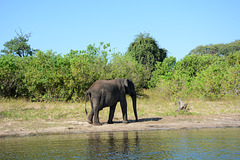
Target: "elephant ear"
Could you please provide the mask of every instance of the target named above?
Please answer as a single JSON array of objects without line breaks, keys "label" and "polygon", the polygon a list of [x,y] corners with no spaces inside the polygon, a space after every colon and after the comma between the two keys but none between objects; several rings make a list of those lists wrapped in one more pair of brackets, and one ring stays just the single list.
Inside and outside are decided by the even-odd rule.
[{"label": "elephant ear", "polygon": [[126,93],[130,93],[129,86],[129,80],[128,79],[124,79],[124,84],[126,92]]},{"label": "elephant ear", "polygon": [[129,80],[128,79],[124,79],[124,86],[127,87],[128,87],[128,82]]}]

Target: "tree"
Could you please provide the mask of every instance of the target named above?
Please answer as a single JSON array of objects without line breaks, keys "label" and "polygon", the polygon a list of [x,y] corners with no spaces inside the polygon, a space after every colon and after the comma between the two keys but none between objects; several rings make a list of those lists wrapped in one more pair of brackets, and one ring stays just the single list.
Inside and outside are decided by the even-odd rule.
[{"label": "tree", "polygon": [[212,44],[203,46],[201,45],[190,51],[191,52],[187,55],[198,54],[202,55],[205,54],[209,54],[213,55],[215,54],[221,56],[228,56],[230,54],[240,50],[240,40],[234,40],[236,41],[226,44]]},{"label": "tree", "polygon": [[128,53],[132,56],[140,63],[147,66],[150,70],[151,71],[153,71],[157,62],[163,62],[167,55],[167,50],[159,47],[156,40],[151,37],[149,33],[144,33],[146,34],[139,33],[141,34],[137,35],[135,40],[129,45],[128,49]]},{"label": "tree", "polygon": [[144,65],[139,63],[131,56],[127,54],[116,53],[118,54],[113,54],[112,57],[111,61],[108,65],[110,69],[108,75],[109,75],[109,79],[122,78],[126,78],[130,79],[134,82],[136,90],[140,89],[141,88],[145,88],[149,87],[147,85],[148,81],[150,78],[151,73],[147,71],[145,66]]},{"label": "tree", "polygon": [[26,43],[28,42],[30,37],[31,37],[31,33],[25,34],[23,33],[21,29],[20,28],[20,33],[17,33],[16,31],[17,36],[13,39],[12,39],[4,44],[3,44],[5,48],[2,50],[0,51],[6,54],[12,54],[16,55],[20,57],[25,57],[34,55],[34,54],[36,50],[32,49],[29,44]]}]

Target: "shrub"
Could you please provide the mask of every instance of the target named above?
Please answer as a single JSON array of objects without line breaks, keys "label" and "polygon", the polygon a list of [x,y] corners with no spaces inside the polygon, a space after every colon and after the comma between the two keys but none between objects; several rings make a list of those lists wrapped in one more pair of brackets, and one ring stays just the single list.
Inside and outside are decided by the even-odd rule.
[{"label": "shrub", "polygon": [[34,101],[67,101],[71,100],[75,101],[82,98],[87,90],[96,80],[101,79],[130,78],[134,82],[137,89],[147,86],[147,81],[150,76],[143,65],[136,62],[131,56],[118,54],[113,54],[112,62],[108,62],[107,58],[112,51],[109,48],[110,44],[101,43],[99,47],[95,47],[95,45],[89,45],[86,50],[76,51],[72,50],[65,56],[58,55],[51,50],[46,52],[40,51],[33,56],[21,58],[12,55],[2,56],[0,59],[0,79],[2,83],[0,85],[0,96],[5,97],[25,97]]},{"label": "shrub", "polygon": [[162,63],[157,63],[156,68],[150,81],[149,82],[149,87],[154,87],[156,86],[161,93],[165,98],[170,98],[175,99],[181,97],[181,98],[188,97],[198,97],[211,100],[223,98],[224,96],[231,95],[239,95],[239,83],[240,79],[239,72],[239,54],[240,53],[236,52],[226,57],[222,56],[220,57],[207,54],[203,55],[192,55],[184,57],[181,61],[176,62],[174,57],[169,57],[165,59]]},{"label": "shrub", "polygon": [[0,59],[0,96],[7,97],[16,97],[23,96],[25,91],[25,89],[22,79],[23,81],[23,72],[24,68],[23,64],[24,62],[22,58],[13,56],[14,55],[5,55],[7,56],[2,56]]},{"label": "shrub", "polygon": [[125,55],[118,54],[114,54],[111,62],[109,65],[110,71],[108,75],[108,76],[110,79],[121,78],[126,78],[130,79],[134,82],[135,86],[136,89],[145,88],[147,87],[148,80],[150,77],[150,73],[148,69],[143,65],[137,62],[134,58],[129,55],[125,54]]},{"label": "shrub", "polygon": [[175,66],[176,62],[176,58],[171,56],[172,57],[168,57],[163,60],[163,62],[158,62],[155,66],[155,71],[153,71],[152,76],[149,82],[148,83],[150,88],[152,88],[158,86],[162,81],[163,80],[167,80],[167,81],[172,79],[173,73],[173,69]]},{"label": "shrub", "polygon": [[66,94],[65,85],[66,81],[70,75],[68,68],[68,63],[64,58],[59,55],[55,55],[55,53],[51,51],[47,51],[46,53],[40,51],[33,57],[28,57],[25,65],[27,65],[25,73],[24,81],[25,85],[28,90],[28,94],[30,99],[39,101],[44,100],[65,100],[68,95]]},{"label": "shrub", "polygon": [[226,63],[222,62],[221,63],[217,63],[213,64],[210,66],[205,70],[204,70],[198,74],[195,80],[194,85],[196,92],[195,91],[196,96],[203,98],[206,98],[211,100],[220,98],[224,95],[221,89],[222,85],[224,82],[223,76],[226,71]]}]

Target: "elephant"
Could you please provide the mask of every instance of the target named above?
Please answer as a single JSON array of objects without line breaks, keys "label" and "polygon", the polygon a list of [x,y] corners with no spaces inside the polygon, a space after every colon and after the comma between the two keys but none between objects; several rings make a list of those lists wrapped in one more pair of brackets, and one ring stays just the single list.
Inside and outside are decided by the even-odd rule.
[{"label": "elephant", "polygon": [[[110,107],[110,108],[109,116],[107,124],[112,124],[115,110],[117,103],[120,102],[122,112],[123,120],[124,123],[128,123],[127,112],[127,107],[126,94],[130,95],[132,99],[134,113],[136,122],[138,121],[136,102],[136,93],[135,88],[133,82],[129,79],[125,79],[117,78],[119,79],[107,80],[99,80],[95,81],[85,94],[85,111],[87,115],[86,104],[86,98],[88,94],[91,104],[91,111],[88,116],[87,121],[90,124],[97,125],[101,125],[100,121],[99,120],[99,111],[106,107]],[[94,122],[93,119],[93,115],[94,117]]]}]

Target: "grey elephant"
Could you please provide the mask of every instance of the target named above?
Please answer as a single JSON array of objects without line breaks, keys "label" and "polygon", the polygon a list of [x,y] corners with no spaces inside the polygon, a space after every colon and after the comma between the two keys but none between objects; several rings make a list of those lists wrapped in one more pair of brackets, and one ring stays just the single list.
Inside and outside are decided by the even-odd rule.
[{"label": "grey elephant", "polygon": [[[85,95],[85,110],[87,115],[86,104],[86,98],[88,94],[89,96],[92,110],[89,114],[87,119],[88,123],[96,125],[101,125],[100,121],[99,120],[99,111],[103,109],[105,107],[110,107],[109,117],[108,122],[108,124],[112,124],[115,110],[117,103],[120,102],[121,108],[122,109],[123,121],[124,123],[128,123],[127,112],[127,107],[126,94],[128,94],[132,97],[133,108],[135,116],[136,122],[138,121],[137,111],[136,104],[136,94],[134,85],[132,81],[128,79],[123,79],[117,78],[119,79],[107,80],[98,80],[92,84],[92,85],[88,90]],[[93,115],[94,117],[94,122],[93,119]]]}]

